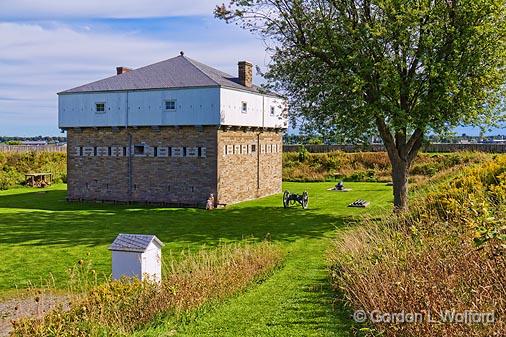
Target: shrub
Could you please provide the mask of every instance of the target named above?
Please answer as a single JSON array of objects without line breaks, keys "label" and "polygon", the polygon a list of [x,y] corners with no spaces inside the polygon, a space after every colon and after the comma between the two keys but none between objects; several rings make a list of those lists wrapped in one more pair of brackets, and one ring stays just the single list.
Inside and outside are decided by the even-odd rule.
[{"label": "shrub", "polygon": [[244,289],[256,279],[264,277],[282,262],[283,255],[279,247],[267,242],[253,245],[226,245],[211,251],[204,251],[194,254],[188,254],[181,260],[165,267],[166,275],[160,285],[136,280],[128,280],[110,281],[93,288],[82,296],[66,311],[61,307],[51,312],[41,319],[24,319],[14,323],[14,330],[12,336],[40,337],[53,336],[118,336],[130,333],[142,327],[160,315],[172,315],[189,310],[193,310],[209,302],[223,299]]},{"label": "shrub", "polygon": [[65,153],[35,151],[22,153],[10,152],[0,152],[0,190],[3,190],[24,184],[25,180],[25,174],[32,172],[48,172],[53,174],[53,180],[57,183],[66,182],[66,155]]},{"label": "shrub", "polygon": [[[283,153],[283,181],[325,181],[339,179],[350,181],[370,181],[385,182],[391,180],[391,166],[387,154],[383,152],[365,152],[347,153],[339,151],[324,153],[309,153],[302,145],[298,153]],[[421,184],[431,177],[441,172],[446,172],[472,163],[476,163],[491,155],[482,153],[461,152],[448,154],[432,154],[420,153],[410,168],[410,179]]]},{"label": "shrub", "polygon": [[299,148],[298,154],[298,158],[299,162],[304,162],[309,153],[307,149],[302,145]]},{"label": "shrub", "polygon": [[357,181],[368,182],[368,181],[372,182],[377,181],[374,170],[368,169],[370,170],[364,171],[356,171],[349,175],[344,177],[344,180],[349,181]]},{"label": "shrub", "polygon": [[[367,220],[364,225],[335,240],[333,248],[329,252],[333,285],[343,293],[345,302],[352,308],[368,312],[397,313],[430,312],[433,318],[446,311],[495,313],[495,324],[438,324],[429,322],[396,324],[378,322],[370,325],[376,335],[389,336],[500,336],[506,334],[506,221],[506,206],[506,156],[482,163],[479,167],[466,169],[459,177],[442,183],[432,191],[418,198],[409,213],[395,214],[378,221]],[[450,158],[453,163],[462,161]]]}]

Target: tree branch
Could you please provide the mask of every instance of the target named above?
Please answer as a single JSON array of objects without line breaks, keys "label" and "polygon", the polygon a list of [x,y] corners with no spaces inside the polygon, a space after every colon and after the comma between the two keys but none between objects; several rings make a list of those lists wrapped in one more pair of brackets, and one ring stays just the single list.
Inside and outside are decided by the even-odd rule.
[{"label": "tree branch", "polygon": [[390,131],[383,118],[376,116],[375,120],[378,130],[383,141],[390,158],[397,158],[398,156],[396,149],[395,141]]},{"label": "tree branch", "polygon": [[410,138],[407,143],[407,157],[408,163],[409,165],[416,156],[423,143],[423,139],[424,133],[422,129],[420,128],[415,129],[415,130]]}]

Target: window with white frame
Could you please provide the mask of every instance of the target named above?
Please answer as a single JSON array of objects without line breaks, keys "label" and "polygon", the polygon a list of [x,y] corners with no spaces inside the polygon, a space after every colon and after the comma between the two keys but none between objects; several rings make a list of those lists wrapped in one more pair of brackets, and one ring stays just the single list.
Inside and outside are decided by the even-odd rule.
[{"label": "window with white frame", "polygon": [[241,104],[241,112],[243,113],[247,113],[247,102],[243,101]]},{"label": "window with white frame", "polygon": [[95,112],[98,113],[105,113],[105,102],[99,102],[95,103]]},{"label": "window with white frame", "polygon": [[270,116],[274,116],[275,114],[275,108],[276,107],[272,106],[270,108]]},{"label": "window with white frame", "polygon": [[176,100],[165,100],[164,102],[164,106],[166,111],[175,111],[176,109]]}]

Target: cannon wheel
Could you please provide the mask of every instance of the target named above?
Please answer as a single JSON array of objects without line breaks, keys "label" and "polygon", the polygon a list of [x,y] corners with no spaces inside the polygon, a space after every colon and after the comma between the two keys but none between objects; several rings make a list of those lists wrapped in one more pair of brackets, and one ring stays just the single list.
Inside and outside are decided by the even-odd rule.
[{"label": "cannon wheel", "polygon": [[284,208],[290,207],[289,206],[289,200],[290,192],[287,190],[285,190],[283,194],[283,204]]},{"label": "cannon wheel", "polygon": [[308,205],[308,192],[306,191],[304,191],[302,195],[302,205],[303,209],[307,209]]}]

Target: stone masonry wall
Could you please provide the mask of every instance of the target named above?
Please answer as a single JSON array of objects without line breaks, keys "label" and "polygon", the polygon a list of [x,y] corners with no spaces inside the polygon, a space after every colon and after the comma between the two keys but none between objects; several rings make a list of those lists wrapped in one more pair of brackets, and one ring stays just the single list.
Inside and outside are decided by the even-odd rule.
[{"label": "stone masonry wall", "polygon": [[[215,194],[217,203],[230,204],[281,192],[282,168],[282,138],[280,133],[256,131],[233,131],[219,130],[215,127],[163,127],[158,130],[147,128],[134,128],[114,130],[107,128],[84,128],[80,130],[71,129],[67,130],[68,142],[68,198],[76,200],[99,200],[151,202],[163,202],[173,204],[203,205],[210,193]],[[136,153],[137,147],[143,148],[144,154]]]},{"label": "stone masonry wall", "polygon": [[[80,131],[72,129],[68,129],[68,199],[156,202],[191,204],[204,204],[210,193],[217,194],[217,168],[216,154],[217,132],[216,127],[205,127],[201,128],[191,127],[163,127],[158,130],[147,128],[136,128],[122,129],[114,131],[108,128],[84,128]],[[133,153],[136,147],[143,148],[144,154],[135,154],[129,158],[129,142]],[[130,184],[129,173],[132,179]]]},{"label": "stone masonry wall", "polygon": [[225,204],[229,204],[282,192],[281,191],[282,173],[282,138],[281,133],[271,132],[218,130],[218,202]]},{"label": "stone masonry wall", "polygon": [[[266,132],[261,135],[260,142],[260,159],[261,157],[260,166],[260,178],[259,176],[260,184],[260,196],[270,195],[282,192],[282,134],[274,132]],[[272,144],[272,148],[269,150],[269,144]],[[276,149],[273,148],[276,144]]]}]

